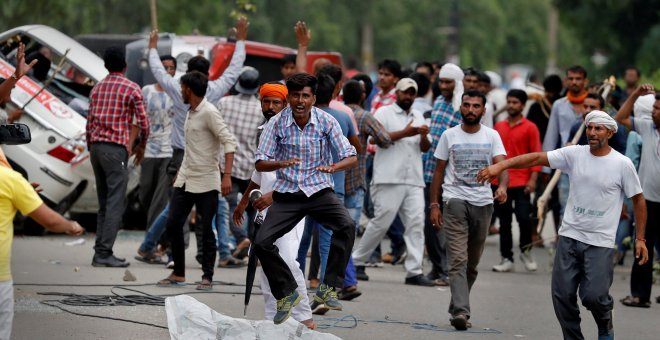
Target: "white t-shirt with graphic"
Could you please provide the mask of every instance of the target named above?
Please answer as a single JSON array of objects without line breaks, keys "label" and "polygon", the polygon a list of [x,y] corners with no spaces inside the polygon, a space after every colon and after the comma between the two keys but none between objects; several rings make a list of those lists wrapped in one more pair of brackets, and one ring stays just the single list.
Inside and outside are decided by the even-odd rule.
[{"label": "white t-shirt with graphic", "polygon": [[163,91],[156,91],[155,84],[146,86],[142,88],[144,99],[145,109],[150,119],[150,131],[145,150],[145,158],[167,158],[172,156],[171,138],[172,130],[173,102],[169,96]]},{"label": "white t-shirt with graphic", "polygon": [[608,155],[599,157],[592,155],[588,145],[576,145],[558,149],[547,153],[548,160],[551,167],[567,173],[570,179],[570,191],[559,234],[593,246],[611,248],[615,246],[615,238],[624,198],[634,196],[642,192],[641,185],[634,166],[631,160],[613,149]]},{"label": "white t-shirt with graphic", "polygon": [[500,137],[496,131],[481,124],[480,130],[475,133],[467,133],[462,128],[461,124],[445,131],[442,135],[434,153],[435,158],[448,161],[444,172],[443,197],[444,201],[454,198],[463,200],[475,206],[484,206],[493,203],[493,194],[489,183],[479,184],[476,178],[479,171],[492,164],[494,157],[499,155],[506,156],[506,152]]}]

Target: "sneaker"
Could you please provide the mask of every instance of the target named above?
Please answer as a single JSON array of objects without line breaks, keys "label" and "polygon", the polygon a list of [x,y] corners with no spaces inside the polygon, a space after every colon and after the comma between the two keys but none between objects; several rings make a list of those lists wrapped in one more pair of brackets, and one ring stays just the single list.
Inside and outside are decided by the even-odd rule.
[{"label": "sneaker", "polygon": [[524,265],[527,271],[536,271],[537,269],[537,264],[534,259],[530,251],[528,251],[530,250],[526,251],[520,255],[520,259]]},{"label": "sneaker", "polygon": [[496,272],[512,272],[514,268],[514,264],[513,263],[510,259],[504,258],[503,258],[499,264],[492,267],[492,270]]},{"label": "sneaker", "polygon": [[430,280],[425,276],[422,274],[420,274],[415,276],[406,278],[405,280],[405,284],[410,285],[415,285],[419,286],[432,287],[436,285],[435,281]]},{"label": "sneaker", "polygon": [[290,316],[293,309],[300,301],[301,297],[295,289],[294,291],[287,296],[281,299],[276,302],[277,307],[277,311],[274,317],[273,322],[276,324],[280,324],[286,321]]},{"label": "sneaker", "polygon": [[462,331],[467,330],[468,326],[467,327],[468,322],[467,317],[463,314],[457,314],[450,319],[450,323],[456,330],[460,330]]},{"label": "sneaker", "polygon": [[318,289],[314,297],[314,301],[320,304],[324,304],[327,308],[340,311],[342,310],[342,306],[338,299],[337,293],[335,292],[334,288],[329,286],[325,284],[321,284]]},{"label": "sneaker", "polygon": [[311,311],[312,309],[312,314],[317,315],[325,315],[330,309],[322,303],[317,302],[319,301],[313,300],[310,306]]},{"label": "sneaker", "polygon": [[384,267],[384,262],[380,261],[372,262],[374,261],[365,262],[366,266],[376,268],[380,268]]},{"label": "sneaker", "polygon": [[174,267],[174,261],[169,261],[166,266],[166,268],[171,269],[175,268]]},{"label": "sneaker", "polygon": [[367,275],[365,270],[365,266],[356,266],[356,279],[362,281],[367,281],[369,280],[369,276]]}]

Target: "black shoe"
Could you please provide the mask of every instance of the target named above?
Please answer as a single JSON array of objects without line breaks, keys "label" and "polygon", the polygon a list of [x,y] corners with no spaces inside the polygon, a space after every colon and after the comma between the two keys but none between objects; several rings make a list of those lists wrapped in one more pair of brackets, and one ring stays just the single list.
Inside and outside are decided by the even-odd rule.
[{"label": "black shoe", "polygon": [[405,245],[401,246],[399,250],[395,253],[393,253],[393,256],[391,264],[394,265],[402,264],[404,263],[407,256],[407,249]]},{"label": "black shoe", "polygon": [[98,256],[94,256],[92,263],[92,266],[97,267],[127,267],[131,264],[130,263],[126,261],[121,261],[113,255],[104,258],[102,258]]},{"label": "black shoe", "polygon": [[441,274],[441,273],[434,269],[433,268],[426,276],[426,278],[432,281],[440,279],[446,279],[446,276]]},{"label": "black shoe", "polygon": [[456,330],[460,330],[462,331],[467,330],[468,326],[468,322],[466,316],[462,314],[458,314],[458,315],[453,316],[450,321],[450,323]]},{"label": "black shoe", "polygon": [[419,275],[411,277],[406,278],[405,280],[405,284],[411,285],[424,286],[431,287],[435,286],[435,282],[426,278],[423,274],[419,274]]},{"label": "black shoe", "polygon": [[357,286],[353,286],[345,288],[338,292],[338,298],[339,300],[350,301],[362,295],[362,294],[357,288]]},{"label": "black shoe", "polygon": [[363,281],[367,281],[369,280],[369,276],[366,274],[365,270],[365,266],[356,266],[356,276],[357,280]]}]

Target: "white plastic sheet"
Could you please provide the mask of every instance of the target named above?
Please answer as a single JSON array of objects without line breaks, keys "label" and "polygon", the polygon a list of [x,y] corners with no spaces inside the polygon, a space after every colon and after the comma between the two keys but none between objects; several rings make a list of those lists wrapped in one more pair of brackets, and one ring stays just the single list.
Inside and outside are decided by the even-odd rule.
[{"label": "white plastic sheet", "polygon": [[249,320],[230,317],[219,313],[188,295],[180,295],[173,297],[168,297],[165,301],[169,332],[172,340],[206,339],[227,340],[295,340],[299,339],[310,340],[332,340],[341,339],[334,335],[310,330],[302,324],[290,318],[283,324],[275,325],[269,320]]}]

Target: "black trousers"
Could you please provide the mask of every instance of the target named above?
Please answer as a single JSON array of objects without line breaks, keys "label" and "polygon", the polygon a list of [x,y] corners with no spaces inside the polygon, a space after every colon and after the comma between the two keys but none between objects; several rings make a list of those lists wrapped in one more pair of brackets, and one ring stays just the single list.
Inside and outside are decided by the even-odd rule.
[{"label": "black trousers", "polygon": [[530,195],[524,192],[524,187],[515,187],[507,189],[507,201],[502,204],[495,204],[495,214],[500,220],[500,227],[499,231],[500,239],[500,248],[501,256],[510,260],[513,262],[513,253],[512,249],[513,245],[512,234],[512,216],[515,212],[516,220],[518,221],[520,232],[519,246],[521,253],[531,249],[532,236],[531,211],[532,207]]},{"label": "black trousers", "polygon": [[[634,261],[631,274],[631,295],[639,298],[640,302],[645,302],[650,301],[653,279],[654,247],[656,242],[660,242],[660,203],[646,200],[647,210],[647,217],[645,234],[646,244],[649,255],[649,260],[643,265],[639,265],[638,260]],[[637,238],[642,238],[638,234]]]},{"label": "black trousers", "polygon": [[214,271],[214,266],[217,247],[215,235],[212,229],[212,222],[217,212],[218,200],[218,190],[213,190],[202,193],[195,193],[185,192],[185,185],[181,188],[174,188],[170,203],[170,210],[167,221],[167,232],[171,242],[172,254],[175,265],[173,272],[175,276],[185,276],[185,254],[184,233],[183,228],[187,218],[194,204],[197,210],[199,225],[202,235],[201,243],[202,247],[202,255],[201,262],[203,273],[203,277],[212,280]]},{"label": "black trousers", "polygon": [[128,159],[128,152],[125,146],[113,143],[92,143],[90,147],[90,160],[95,176],[99,209],[97,216],[97,229],[95,247],[95,255],[104,258],[113,255],[113,248],[117,234],[121,226],[121,222],[125,207],[125,200],[127,187],[128,175],[127,165]]},{"label": "black trousers", "polygon": [[280,257],[278,249],[273,243],[294,228],[296,224],[306,216],[310,216],[325,227],[331,229],[333,232],[324,283],[332,287],[342,287],[346,266],[351,253],[355,237],[355,224],[347,210],[331,189],[326,188],[308,197],[301,191],[294,193],[273,193],[273,204],[270,208],[263,224],[256,236],[254,247],[255,254],[260,261],[267,277],[274,297],[279,300],[288,295],[297,288],[296,281],[284,260]]}]

